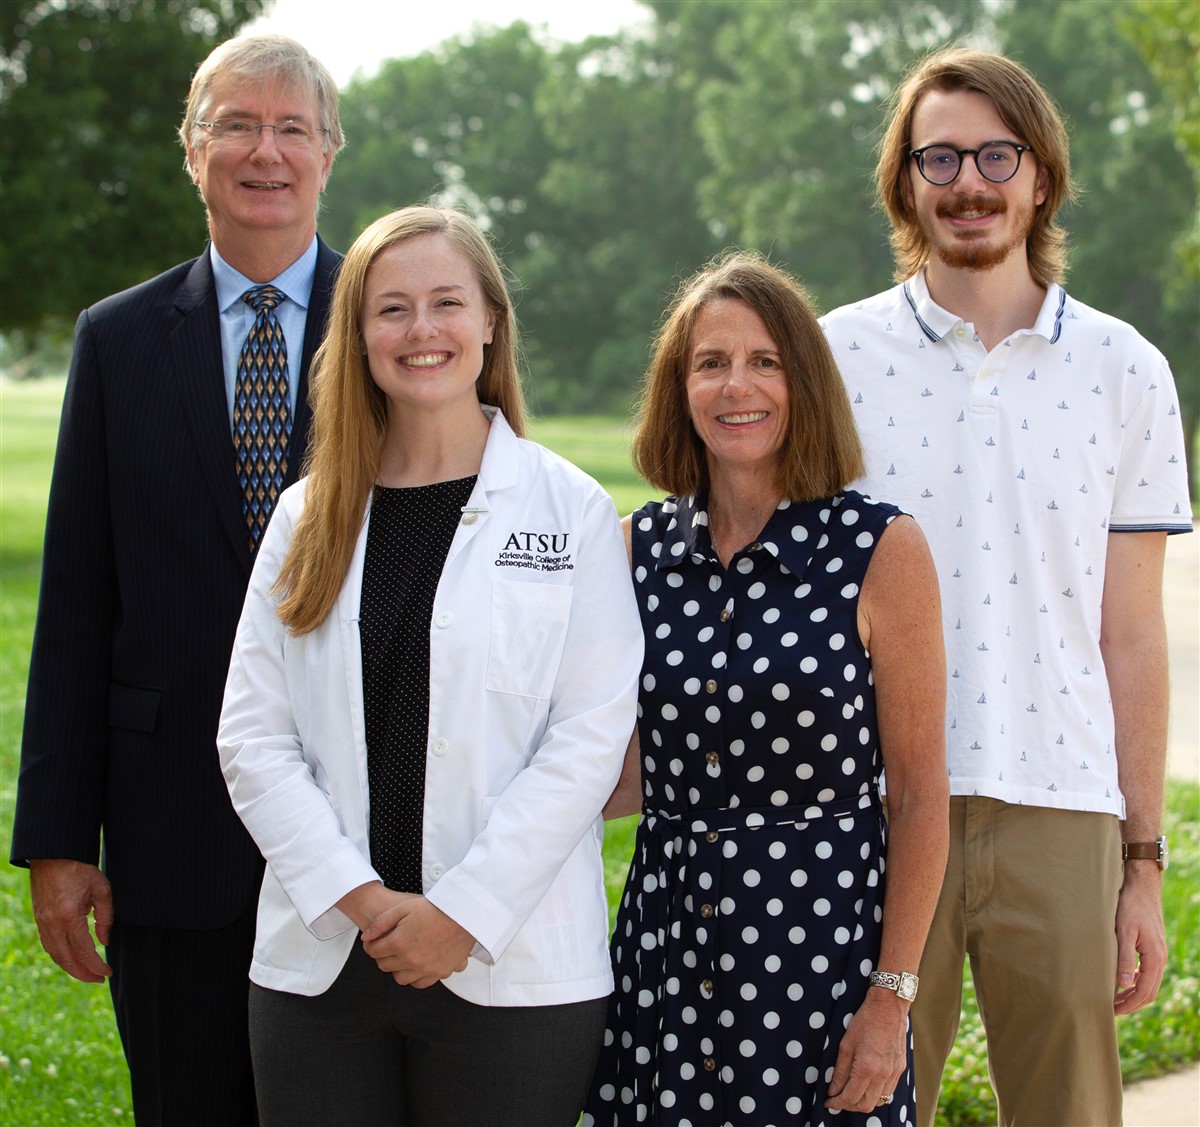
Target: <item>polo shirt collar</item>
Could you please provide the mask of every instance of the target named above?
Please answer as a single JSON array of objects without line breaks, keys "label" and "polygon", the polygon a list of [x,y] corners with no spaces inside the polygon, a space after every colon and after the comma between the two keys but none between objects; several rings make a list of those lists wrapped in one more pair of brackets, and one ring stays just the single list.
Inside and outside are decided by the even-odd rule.
[{"label": "polo shirt collar", "polygon": [[[927,286],[924,268],[902,284],[902,290],[916,321],[927,338],[935,343],[964,323],[962,318],[940,307],[931,297]],[[1017,335],[1038,335],[1055,344],[1061,335],[1067,293],[1055,282],[1048,287],[1043,303],[1032,328],[1019,330]]]}]

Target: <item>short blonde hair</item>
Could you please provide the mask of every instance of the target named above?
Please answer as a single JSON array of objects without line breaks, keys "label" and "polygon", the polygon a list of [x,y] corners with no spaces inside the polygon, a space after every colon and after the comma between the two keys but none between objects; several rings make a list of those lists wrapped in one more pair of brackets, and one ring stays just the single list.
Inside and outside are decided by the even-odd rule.
[{"label": "short blonde hair", "polygon": [[324,151],[332,151],[334,158],[345,143],[339,115],[337,86],[327,69],[299,43],[287,37],[275,34],[259,34],[234,37],[217,46],[201,64],[193,78],[178,134],[185,150],[184,169],[190,172],[186,151],[196,146],[199,121],[204,120],[210,111],[213,85],[220,80],[230,78],[265,86],[272,83],[310,92],[316,101],[320,127],[329,130],[324,136]]},{"label": "short blonde hair", "polygon": [[1030,271],[1040,286],[1062,281],[1067,271],[1067,232],[1055,221],[1058,210],[1066,202],[1076,200],[1078,193],[1070,174],[1069,142],[1062,115],[1046,91],[1023,66],[1001,55],[980,50],[953,47],[933,52],[914,65],[894,92],[883,137],[879,143],[875,180],[877,199],[892,224],[890,239],[896,264],[895,279],[900,282],[916,274],[930,258],[930,247],[904,191],[904,177],[911,174],[912,122],[918,103],[930,91],[968,91],[982,94],[992,102],[1003,123],[1022,141],[1030,145],[1039,168],[1046,173],[1047,198],[1038,206],[1027,243]]},{"label": "short blonde hair", "polygon": [[788,394],[788,428],[777,461],[779,495],[799,502],[831,496],[865,472],[861,446],[842,378],[804,287],[797,279],[755,252],[727,250],[679,286],[655,340],[652,358],[643,382],[633,443],[635,469],[654,487],[676,496],[693,495],[710,486],[706,448],[689,419],[686,384],[694,324],[701,310],[711,302],[730,299],[744,302],[760,317],[780,353]]},{"label": "short blonde hair", "polygon": [[423,234],[444,234],[472,263],[487,306],[495,318],[492,343],[484,346],[483,366],[476,385],[480,402],[499,408],[516,434],[524,435],[525,409],[519,371],[519,336],[510,294],[499,259],[484,234],[469,216],[456,211],[417,206],[394,211],[369,225],[351,247],[341,265],[333,295],[327,332],[311,368],[310,395],[313,406],[312,436],[305,468],[308,478],[305,506],[273,590],[281,596],[278,611],[281,621],[296,635],[315,630],[332,610],[347,574],[370,493],[378,473],[387,414],[386,398],[375,383],[367,362],[361,326],[366,276],[374,262],[392,246]]}]

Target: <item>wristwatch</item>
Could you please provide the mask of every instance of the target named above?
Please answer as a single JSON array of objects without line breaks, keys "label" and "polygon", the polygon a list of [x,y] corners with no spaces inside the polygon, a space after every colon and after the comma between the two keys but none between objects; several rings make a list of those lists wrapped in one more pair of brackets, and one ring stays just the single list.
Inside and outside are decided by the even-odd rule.
[{"label": "wristwatch", "polygon": [[1168,842],[1166,836],[1160,836],[1152,841],[1144,842],[1122,842],[1122,863],[1132,860],[1151,860],[1156,862],[1160,870],[1164,871],[1168,868],[1169,860]]},{"label": "wristwatch", "polygon": [[872,971],[869,977],[870,985],[884,988],[893,991],[903,1000],[910,1002],[914,1000],[917,994],[919,980],[917,976],[908,972],[895,973],[879,971]]}]

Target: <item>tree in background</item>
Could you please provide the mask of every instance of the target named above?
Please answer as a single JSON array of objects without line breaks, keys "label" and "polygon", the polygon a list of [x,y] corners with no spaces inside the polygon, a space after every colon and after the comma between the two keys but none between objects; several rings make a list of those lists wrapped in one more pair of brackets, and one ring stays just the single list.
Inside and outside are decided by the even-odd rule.
[{"label": "tree in background", "polygon": [[689,272],[719,246],[695,204],[695,185],[708,166],[694,132],[696,108],[668,50],[632,37],[598,37],[551,51],[537,42],[527,24],[516,25],[452,40],[414,59],[391,61],[373,78],[353,83],[342,96],[342,121],[353,145],[328,190],[322,231],[338,245],[347,245],[367,223],[389,208],[420,201],[466,206],[491,232],[518,282],[518,315],[524,329],[534,406],[541,411],[624,410],[645,363],[646,347],[672,279]]},{"label": "tree in background", "polygon": [[[1197,380],[1200,237],[1196,216],[1200,139],[1197,0],[643,0],[655,19],[645,32],[549,45],[524,22],[458,37],[419,57],[394,60],[342,92],[342,117],[350,143],[327,190],[321,229],[333,245],[346,247],[366,224],[390,208],[424,200],[464,205],[492,232],[521,289],[518,312],[526,332],[533,404],[541,412],[625,409],[645,363],[647,345],[673,284],[727,243],[762,249],[800,274],[825,309],[885,288],[893,272],[884,219],[873,209],[871,174],[886,98],[907,66],[930,48],[956,41],[1004,50],[1028,65],[1060,102],[1070,121],[1073,160],[1086,197],[1065,216],[1073,247],[1070,290],[1082,299],[1133,323],[1169,355],[1193,434],[1200,391]],[[0,247],[0,331],[66,324],[88,302],[194,251],[204,232],[172,138],[184,90],[196,64],[215,44],[265,5],[263,0],[21,0],[0,4],[0,193],[5,237]]]},{"label": "tree in background", "polygon": [[509,27],[453,39],[414,58],[387,62],[374,77],[353,82],[341,96],[343,130],[352,143],[327,189],[321,228],[334,245],[348,246],[363,228],[387,210],[420,202],[467,207],[492,234],[507,255],[520,248],[544,220],[539,184],[551,157],[536,99],[552,63],[548,50],[536,41],[527,25],[518,21]]},{"label": "tree in background", "polygon": [[553,154],[541,185],[550,220],[537,244],[527,247],[515,263],[530,293],[522,314],[531,331],[530,356],[538,398],[576,410],[623,409],[630,401],[647,362],[649,343],[672,288],[722,245],[701,214],[695,189],[709,166],[696,132],[695,96],[671,43],[626,37],[596,39],[562,49],[538,99]]},{"label": "tree in background", "polygon": [[192,73],[214,47],[263,10],[263,0],[5,0],[0,6],[0,206],[3,210],[3,239],[0,243],[0,332],[65,331],[81,308],[200,250],[205,234],[203,211],[196,206],[195,190],[182,169],[183,153],[175,136]]},{"label": "tree in background", "polygon": [[894,0],[886,5],[870,0],[812,0],[803,4],[711,4],[698,0],[651,0],[665,33],[691,43],[683,55],[698,89],[699,127],[713,170],[699,183],[700,206],[727,231],[729,240],[766,251],[800,275],[823,306],[829,308],[886,288],[893,271],[885,221],[874,209],[871,179],[883,103],[908,64],[932,47],[989,27],[988,9],[977,0]]}]

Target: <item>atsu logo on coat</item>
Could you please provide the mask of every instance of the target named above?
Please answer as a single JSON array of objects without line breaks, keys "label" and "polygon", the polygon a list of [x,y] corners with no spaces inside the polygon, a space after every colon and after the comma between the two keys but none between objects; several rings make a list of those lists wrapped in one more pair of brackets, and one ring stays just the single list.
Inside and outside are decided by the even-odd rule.
[{"label": "atsu logo on coat", "polygon": [[498,567],[525,568],[546,572],[554,572],[574,570],[573,556],[567,551],[570,533],[511,532],[493,564]]},{"label": "atsu logo on coat", "polygon": [[570,533],[512,532],[504,546],[504,551],[533,552],[559,554],[566,552]]}]

